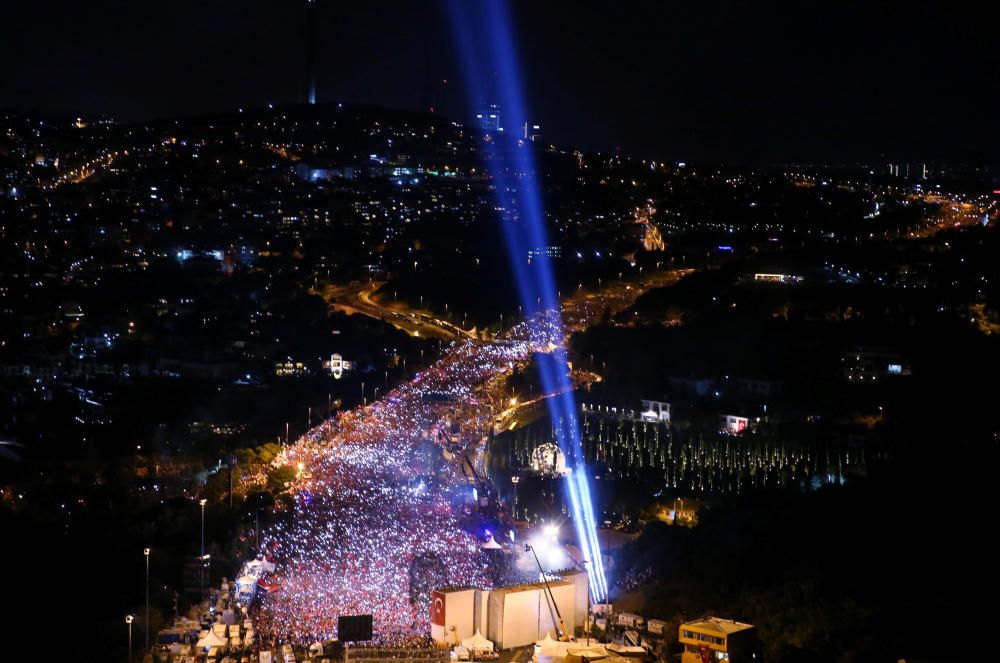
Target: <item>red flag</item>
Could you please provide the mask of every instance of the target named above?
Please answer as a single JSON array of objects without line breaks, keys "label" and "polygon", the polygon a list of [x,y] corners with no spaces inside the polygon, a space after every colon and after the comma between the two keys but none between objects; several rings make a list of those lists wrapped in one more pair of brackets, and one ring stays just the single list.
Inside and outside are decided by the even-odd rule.
[{"label": "red flag", "polygon": [[436,590],[432,591],[431,614],[431,623],[443,627],[445,624],[445,597],[443,593]]}]

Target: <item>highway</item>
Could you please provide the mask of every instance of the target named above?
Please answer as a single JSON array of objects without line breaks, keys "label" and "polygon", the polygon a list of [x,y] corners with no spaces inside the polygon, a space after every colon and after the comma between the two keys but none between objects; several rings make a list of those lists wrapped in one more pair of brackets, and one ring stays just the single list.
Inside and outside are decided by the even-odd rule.
[{"label": "highway", "polygon": [[335,310],[343,311],[349,314],[359,313],[384,321],[413,336],[451,340],[458,338],[479,339],[473,330],[467,330],[435,316],[427,311],[407,308],[402,305],[385,305],[371,297],[385,282],[371,281],[365,283],[353,282],[347,285],[327,285],[322,290],[317,292]]},{"label": "highway", "polygon": [[[432,311],[410,308],[401,303],[386,304],[373,298],[374,293],[383,285],[383,281],[355,282],[344,285],[327,284],[314,292],[322,297],[332,309],[352,314],[360,313],[386,322],[411,335],[427,338],[487,340],[473,328],[464,329],[437,316]],[[694,270],[688,269],[652,270],[640,279],[609,280],[596,290],[579,288],[576,292],[561,299],[564,327],[568,335],[591,324],[607,309],[616,312],[626,308],[641,294],[647,290],[672,284]]]}]

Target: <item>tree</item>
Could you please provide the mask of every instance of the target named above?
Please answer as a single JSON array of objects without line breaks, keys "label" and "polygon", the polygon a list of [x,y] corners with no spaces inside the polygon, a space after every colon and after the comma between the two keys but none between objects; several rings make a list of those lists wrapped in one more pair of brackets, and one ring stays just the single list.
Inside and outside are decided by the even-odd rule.
[{"label": "tree", "polygon": [[277,494],[285,491],[286,485],[295,480],[295,470],[289,466],[282,466],[273,469],[268,473],[267,486],[270,492]]}]

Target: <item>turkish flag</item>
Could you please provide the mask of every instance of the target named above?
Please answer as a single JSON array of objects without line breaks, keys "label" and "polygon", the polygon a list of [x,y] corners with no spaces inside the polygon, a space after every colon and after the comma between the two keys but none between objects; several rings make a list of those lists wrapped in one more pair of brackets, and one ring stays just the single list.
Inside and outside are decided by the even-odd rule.
[{"label": "turkish flag", "polygon": [[432,600],[430,610],[431,623],[438,626],[445,626],[445,595],[441,592],[434,590],[432,593]]}]

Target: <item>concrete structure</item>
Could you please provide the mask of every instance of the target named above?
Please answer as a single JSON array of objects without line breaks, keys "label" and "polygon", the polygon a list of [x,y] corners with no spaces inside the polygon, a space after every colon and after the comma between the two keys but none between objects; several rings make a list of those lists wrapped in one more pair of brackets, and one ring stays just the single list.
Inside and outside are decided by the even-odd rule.
[{"label": "concrete structure", "polygon": [[455,589],[434,590],[432,593],[431,610],[431,635],[434,641],[443,645],[459,645],[463,639],[472,637],[477,630],[475,623],[475,611],[476,595],[480,591],[472,588],[459,588]]},{"label": "concrete structure", "polygon": [[503,127],[500,112],[500,108],[497,104],[492,104],[476,115],[476,118],[481,130],[487,133],[503,133]]},{"label": "concrete structure", "polygon": [[642,399],[642,411],[640,416],[643,421],[660,421],[670,423],[670,404],[666,402]]},{"label": "concrete structure", "polygon": [[903,355],[891,349],[857,346],[841,354],[841,370],[844,378],[853,383],[864,384],[875,382],[890,377],[912,375],[911,367]]},{"label": "concrete structure", "polygon": [[311,182],[338,180],[354,180],[358,174],[354,166],[328,163],[303,163],[301,162],[296,165],[295,170],[296,174],[300,179]]},{"label": "concrete structure", "polygon": [[[456,645],[478,632],[482,633],[500,649],[524,646],[545,638],[546,634],[557,637],[557,624],[553,620],[543,583],[533,583],[492,590],[463,588],[435,590],[432,594],[431,615],[431,633],[433,640],[441,646]],[[588,603],[588,575],[582,570],[572,569],[551,574],[549,586],[568,633],[573,636],[576,627],[585,624]]]},{"label": "concrete structure", "polygon": [[763,282],[785,284],[795,284],[800,283],[804,280],[804,276],[779,273],[755,273],[754,280],[757,282]]},{"label": "concrete structure", "polygon": [[[491,591],[488,600],[487,637],[496,644],[498,649],[507,649],[529,645],[544,638],[547,633],[557,634],[557,625],[553,621],[543,584],[520,585]],[[567,632],[572,634],[579,621],[576,612],[576,582],[572,580],[549,581],[554,600],[562,616]]]},{"label": "concrete structure", "polygon": [[737,434],[741,433],[749,427],[749,418],[737,415],[720,415],[719,420],[720,431],[726,433],[733,434]]},{"label": "concrete structure", "polygon": [[473,615],[474,627],[478,632],[483,633],[487,632],[488,618],[488,601],[491,590],[485,590],[477,589],[475,593]]},{"label": "concrete structure", "polygon": [[646,622],[647,631],[652,634],[659,635],[663,635],[668,623],[665,621],[657,619],[651,619]]},{"label": "concrete structure", "polygon": [[711,661],[727,660],[737,663],[753,660],[756,648],[756,631],[754,625],[713,617],[681,623],[679,627],[679,641],[684,647],[680,663],[704,663]]}]

